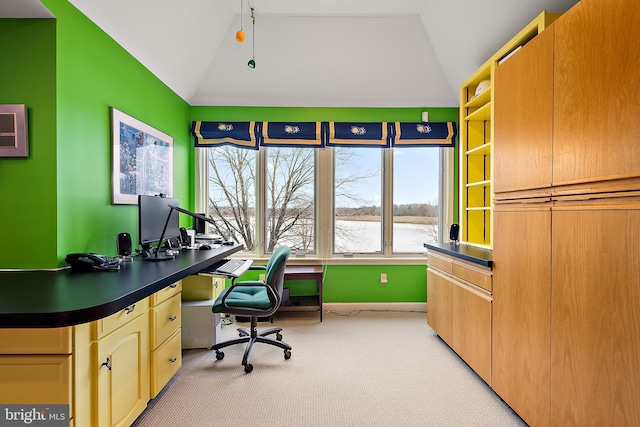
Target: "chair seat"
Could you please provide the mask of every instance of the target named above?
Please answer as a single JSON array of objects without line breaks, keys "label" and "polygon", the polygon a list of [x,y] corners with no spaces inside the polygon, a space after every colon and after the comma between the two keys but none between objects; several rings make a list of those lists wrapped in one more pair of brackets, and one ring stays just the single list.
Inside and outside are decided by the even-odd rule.
[{"label": "chair seat", "polygon": [[230,287],[223,291],[216,300],[213,306],[212,310],[214,313],[223,312],[224,308],[222,304],[222,301],[226,294],[229,293],[228,297],[226,297],[225,304],[230,307],[236,307],[258,309],[267,310],[273,307],[273,303],[269,299],[266,289],[262,286],[241,286],[233,289],[229,294]]}]

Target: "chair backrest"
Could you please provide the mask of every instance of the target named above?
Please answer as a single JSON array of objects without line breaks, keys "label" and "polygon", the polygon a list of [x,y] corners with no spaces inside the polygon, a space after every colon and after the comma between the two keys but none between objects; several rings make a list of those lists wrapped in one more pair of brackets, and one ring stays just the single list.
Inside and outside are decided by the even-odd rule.
[{"label": "chair backrest", "polygon": [[274,252],[268,262],[265,277],[266,283],[270,285],[278,297],[279,298],[278,305],[279,305],[282,298],[284,279],[284,274],[286,266],[286,262],[291,252],[290,248],[285,245],[278,247]]}]

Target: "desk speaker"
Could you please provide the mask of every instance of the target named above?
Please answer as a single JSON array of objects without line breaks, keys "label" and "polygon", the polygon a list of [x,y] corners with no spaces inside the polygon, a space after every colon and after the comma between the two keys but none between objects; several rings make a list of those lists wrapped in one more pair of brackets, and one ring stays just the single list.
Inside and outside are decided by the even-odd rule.
[{"label": "desk speaker", "polygon": [[459,224],[455,224],[455,223],[451,225],[450,230],[450,238],[449,236],[450,241],[456,241],[456,243],[459,239]]},{"label": "desk speaker", "polygon": [[131,255],[132,251],[132,242],[131,237],[129,233],[124,232],[118,234],[117,239],[117,249],[118,255],[123,256],[127,256]]}]

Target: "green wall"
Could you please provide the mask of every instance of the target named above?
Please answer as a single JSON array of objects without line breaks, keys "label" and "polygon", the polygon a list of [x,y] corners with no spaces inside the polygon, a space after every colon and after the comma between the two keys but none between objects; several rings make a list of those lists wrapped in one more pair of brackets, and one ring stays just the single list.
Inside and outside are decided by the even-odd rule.
[{"label": "green wall", "polygon": [[56,265],[57,224],[56,201],[57,194],[56,177],[56,94],[55,21],[48,19],[0,19],[0,43],[3,53],[3,59],[0,68],[0,104],[25,104],[27,108],[29,158],[0,158],[0,192],[2,203],[0,207],[0,233],[4,241],[0,248],[0,267],[39,267]]},{"label": "green wall", "polygon": [[1,86],[0,103],[26,103],[29,109],[30,155],[27,159],[0,159],[0,189],[6,201],[11,201],[11,209],[2,209],[3,236],[13,245],[3,245],[0,255],[0,267],[23,268],[46,268],[64,265],[65,253],[87,251],[116,255],[116,234],[127,231],[137,243],[137,208],[133,205],[111,205],[111,152],[110,107],[114,107],[174,137],[174,194],[186,208],[193,205],[193,151],[189,134],[190,106],[67,1],[41,0],[56,18],[26,20],[10,19],[0,20],[0,41],[9,46],[18,59],[16,68],[0,67]]}]

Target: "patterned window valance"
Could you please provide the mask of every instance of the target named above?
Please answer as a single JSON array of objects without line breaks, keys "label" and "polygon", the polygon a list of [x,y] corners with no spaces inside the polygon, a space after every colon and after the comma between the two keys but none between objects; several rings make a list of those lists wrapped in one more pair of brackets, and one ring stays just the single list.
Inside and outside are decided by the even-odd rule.
[{"label": "patterned window valance", "polygon": [[196,147],[210,147],[222,145],[232,145],[257,150],[262,138],[262,122],[221,122],[193,121],[191,131],[194,138]]},{"label": "patterned window valance", "polygon": [[456,127],[454,122],[419,122],[415,123],[407,122],[396,122],[392,124],[394,136],[392,140],[392,146],[398,147],[423,146],[434,146],[455,147]]},{"label": "patterned window valance", "polygon": [[297,146],[320,147],[324,146],[322,124],[321,122],[264,122],[263,127],[263,138],[260,145],[267,146]]},{"label": "patterned window valance", "polygon": [[327,140],[327,145],[334,146],[351,146],[386,147],[390,146],[390,132],[389,124],[385,122],[329,122],[329,134]]},{"label": "patterned window valance", "polygon": [[261,146],[291,146],[320,148],[326,146],[378,147],[410,147],[433,146],[454,147],[457,134],[455,122],[221,122],[193,121],[191,130],[194,137],[196,147],[212,147],[227,144],[256,150]]}]

